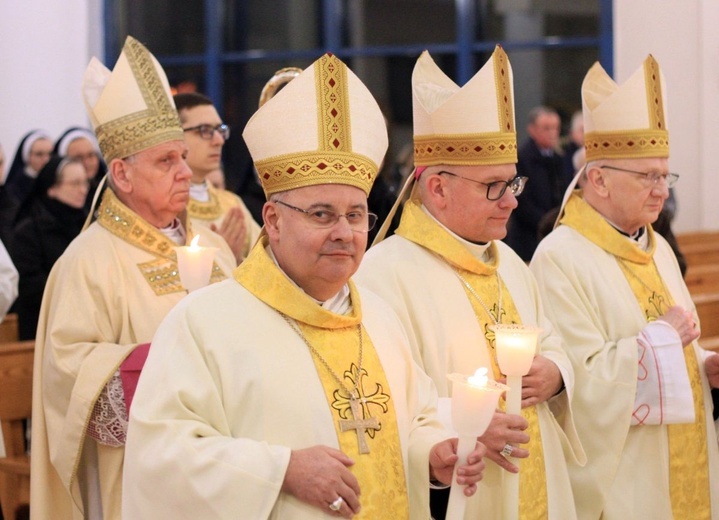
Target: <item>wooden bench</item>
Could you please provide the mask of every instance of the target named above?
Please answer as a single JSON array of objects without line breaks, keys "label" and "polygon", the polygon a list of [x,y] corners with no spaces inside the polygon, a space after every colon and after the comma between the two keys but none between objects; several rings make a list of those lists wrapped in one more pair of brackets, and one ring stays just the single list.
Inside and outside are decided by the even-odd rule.
[{"label": "wooden bench", "polygon": [[18,324],[18,315],[14,313],[11,313],[6,315],[0,324],[0,343],[11,342],[18,341],[19,337]]},{"label": "wooden bench", "polygon": [[692,298],[695,304],[700,321],[702,336],[705,337],[719,336],[719,293],[704,293],[692,295]]},{"label": "wooden bench", "polygon": [[26,451],[24,420],[31,418],[34,340],[18,342],[0,343],[0,417],[6,457],[0,459],[0,505],[5,520],[15,520],[20,509],[29,504],[30,488],[30,459]]},{"label": "wooden bench", "polygon": [[692,295],[707,293],[712,293],[719,292],[719,263],[715,264],[702,264],[689,266],[685,278],[686,285]]}]

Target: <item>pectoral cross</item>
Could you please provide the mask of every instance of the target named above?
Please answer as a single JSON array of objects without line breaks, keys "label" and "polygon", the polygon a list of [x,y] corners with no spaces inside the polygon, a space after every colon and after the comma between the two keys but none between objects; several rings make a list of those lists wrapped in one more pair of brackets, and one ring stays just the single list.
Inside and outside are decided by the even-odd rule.
[{"label": "pectoral cross", "polygon": [[380,424],[377,417],[363,418],[363,412],[360,404],[354,396],[349,398],[353,419],[348,420],[342,419],[339,420],[340,430],[343,432],[355,429],[358,437],[359,451],[360,454],[370,453],[370,449],[365,436],[366,430],[369,429],[379,430]]}]

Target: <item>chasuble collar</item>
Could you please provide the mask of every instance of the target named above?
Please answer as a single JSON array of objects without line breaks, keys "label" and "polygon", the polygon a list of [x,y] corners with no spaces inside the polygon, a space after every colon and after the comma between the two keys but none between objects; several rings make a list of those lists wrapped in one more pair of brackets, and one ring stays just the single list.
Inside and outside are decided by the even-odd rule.
[{"label": "chasuble collar", "polygon": [[487,275],[494,274],[499,266],[499,256],[496,243],[490,242],[484,255],[489,257],[489,261],[485,262],[476,257],[467,245],[443,226],[431,216],[423,210],[419,202],[415,197],[405,203],[400,223],[396,233],[401,236],[437,254],[450,264],[470,272],[481,275]]},{"label": "chasuble collar", "polygon": [[[153,260],[136,264],[143,276],[156,294],[161,295],[186,291],[180,280],[175,249],[176,244],[158,229],[145,220],[120,201],[111,189],[107,189],[103,194],[102,201],[97,212],[97,223],[112,234],[133,246],[145,251],[155,257]],[[215,261],[209,283],[214,283],[227,278]],[[183,212],[179,220],[186,230],[186,242],[194,236],[189,221]]]},{"label": "chasuble collar", "polygon": [[223,206],[218,191],[206,183],[204,192],[207,198],[204,200],[196,199],[191,186],[191,197],[188,203],[187,210],[188,215],[193,218],[212,221],[221,217],[227,211]]},{"label": "chasuble collar", "polygon": [[362,316],[359,294],[352,281],[348,281],[352,310],[347,316],[334,313],[325,309],[290,280],[275,263],[266,249],[269,242],[268,236],[263,236],[250,252],[247,258],[233,272],[234,279],[260,300],[276,310],[301,323],[305,323],[311,326],[328,329],[337,329],[355,326],[361,322]]},{"label": "chasuble collar", "polygon": [[577,191],[571,195],[566,205],[560,224],[570,226],[589,240],[609,253],[625,260],[640,264],[647,264],[652,261],[653,256],[656,246],[656,241],[651,226],[647,225],[646,242],[646,251],[638,242],[627,237],[610,224],[606,219],[583,199],[581,192]]}]

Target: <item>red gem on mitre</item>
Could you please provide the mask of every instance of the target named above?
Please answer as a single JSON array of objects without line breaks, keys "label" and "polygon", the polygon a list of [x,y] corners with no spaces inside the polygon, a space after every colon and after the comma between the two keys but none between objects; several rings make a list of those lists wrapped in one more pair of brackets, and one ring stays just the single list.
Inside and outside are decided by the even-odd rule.
[{"label": "red gem on mitre", "polygon": [[331,87],[334,87],[335,86],[335,82],[333,78],[330,78],[329,82],[328,82]]},{"label": "red gem on mitre", "polygon": [[290,167],[285,171],[289,174],[292,175],[295,171],[295,169],[291,167]]},{"label": "red gem on mitre", "polygon": [[333,108],[330,113],[332,116],[333,117],[337,117],[337,113],[338,113],[336,109]]},{"label": "red gem on mitre", "polygon": [[631,147],[632,146],[634,146],[635,142],[630,140],[630,141],[627,142],[627,145]]},{"label": "red gem on mitre", "polygon": [[327,166],[325,163],[320,163],[317,165],[318,169],[323,170],[328,167]]},{"label": "red gem on mitre", "polygon": [[479,152],[483,150],[484,149],[480,146],[476,146],[475,148],[474,146],[474,151],[477,152]]},{"label": "red gem on mitre", "polygon": [[446,148],[446,151],[450,152],[450,153],[454,151],[455,150],[454,147],[450,146]]},{"label": "red gem on mitre", "polygon": [[336,148],[339,147],[340,143],[341,142],[337,139],[334,139],[332,143]]}]

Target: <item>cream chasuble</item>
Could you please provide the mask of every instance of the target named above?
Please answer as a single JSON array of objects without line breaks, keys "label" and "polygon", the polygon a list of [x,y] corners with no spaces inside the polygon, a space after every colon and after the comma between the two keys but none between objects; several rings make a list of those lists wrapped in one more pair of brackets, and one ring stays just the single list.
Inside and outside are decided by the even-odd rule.
[{"label": "cream chasuble", "polygon": [[232,207],[239,206],[244,214],[246,231],[245,244],[242,251],[243,258],[247,256],[250,250],[259,237],[261,228],[253,218],[249,210],[239,196],[229,191],[215,188],[206,182],[208,193],[208,201],[202,201],[190,198],[187,208],[187,213],[195,228],[209,228],[213,223],[218,229],[221,225],[225,215]]},{"label": "cream chasuble", "polygon": [[283,275],[262,248],[258,248],[246,267],[235,272],[235,279],[256,297],[278,311],[301,338],[311,353],[330,408],[336,417],[335,426],[341,450],[355,461],[351,471],[359,481],[363,508],[355,518],[378,519],[395,519],[407,518],[409,513],[395,411],[385,374],[372,342],[361,325],[362,311],[359,296],[354,286],[350,281],[351,315],[340,315],[330,312],[317,305],[306,305],[306,295]]},{"label": "cream chasuble", "polygon": [[[172,311],[156,335],[133,402],[125,459],[123,513],[128,520],[163,518],[258,518],[304,520],[333,517],[328,507],[326,512],[280,491],[291,452],[320,444],[344,451],[356,462],[350,468],[360,483],[361,518],[428,518],[429,454],[432,445],[451,436],[435,419],[436,389],[412,360],[405,333],[393,312],[374,294],[350,284],[352,311],[344,316],[325,310],[293,284],[275,265],[261,241],[235,272],[235,278],[193,293]],[[349,394],[358,382],[358,412],[353,412]],[[360,365],[358,328],[362,334],[362,360]],[[359,453],[365,442],[369,453]],[[342,380],[340,386],[331,371]]]},{"label": "cream chasuble", "polygon": [[[110,189],[104,192],[98,220],[76,238],[55,265],[48,280],[41,309],[36,346],[33,393],[32,478],[31,507],[33,518],[80,519],[90,494],[100,496],[105,520],[120,518],[121,482],[124,449],[108,447],[87,439],[85,433],[91,411],[99,394],[125,358],[138,344],[150,342],[160,321],[187,293],[180,284],[171,241],[119,201]],[[220,280],[230,273],[234,260],[229,249],[218,235],[207,235],[207,244],[219,247],[212,280]],[[96,474],[86,472],[93,467]]]},{"label": "cream chasuble", "polygon": [[[496,324],[521,324],[521,320],[510,294],[497,271],[500,258],[495,244],[491,244],[488,251],[490,261],[485,263],[478,260],[461,244],[445,232],[438,232],[439,226],[412,200],[405,205],[400,225],[396,233],[438,255],[451,265],[462,282],[484,334],[490,354],[491,367],[495,381],[502,376],[497,363],[494,332],[489,328]],[[530,437],[530,443],[522,446],[530,452],[529,458],[521,461],[519,503],[520,519],[547,519],[548,512],[544,458],[536,406],[522,408],[521,415],[530,423],[526,432]],[[503,406],[505,396],[501,396]]]},{"label": "cream chasuble", "polygon": [[716,435],[712,427],[709,388],[703,368],[705,353],[695,342],[683,349],[693,393],[696,421],[692,424],[630,426],[637,386],[638,356],[637,336],[644,327],[675,303],[692,311],[694,307],[674,256],[665,240],[649,230],[649,247],[647,252],[617,231],[575,192],[569,200],[561,226],[541,242],[531,265],[546,301],[549,317],[564,337],[574,364],[577,381],[574,410],[580,437],[587,452],[586,467],[570,466],[579,518],[616,520],[630,518],[674,519],[683,518],[719,518],[719,457]]},{"label": "cream chasuble", "polygon": [[[358,283],[367,286],[385,298],[397,311],[408,329],[416,358],[435,381],[442,397],[450,395],[446,375],[452,372],[472,373],[478,366],[492,367],[495,378],[500,377],[494,352],[494,336],[489,328],[498,319],[503,323],[522,323],[540,325],[544,330],[541,340],[542,353],[560,368],[569,392],[573,385],[572,372],[557,337],[551,334],[551,327],[542,317],[533,281],[525,265],[503,244],[496,242],[489,245],[487,262],[480,261],[462,244],[422,210],[414,199],[405,203],[400,226],[395,235],[370,249],[357,276]],[[548,402],[522,410],[529,423],[530,458],[520,460],[520,518],[574,518],[565,456],[582,460],[583,454],[575,433],[568,404],[569,395],[564,393]],[[487,467],[477,495],[470,500],[466,518],[486,518],[501,519],[501,483],[504,470],[486,458]],[[498,306],[500,285],[502,290],[501,311]]]},{"label": "cream chasuble", "polygon": [[[669,457],[669,484],[674,518],[711,519],[708,460],[706,440],[707,428],[698,362],[694,350],[685,346],[683,350],[692,389],[696,419],[693,424],[677,424],[668,426]],[[570,199],[560,223],[573,228],[610,254],[614,255],[632,290],[640,307],[648,322],[653,321],[668,311],[674,302],[661,277],[653,260],[656,244],[652,226],[646,226],[649,237],[649,250],[644,252],[635,242],[627,240],[575,193]]]}]

